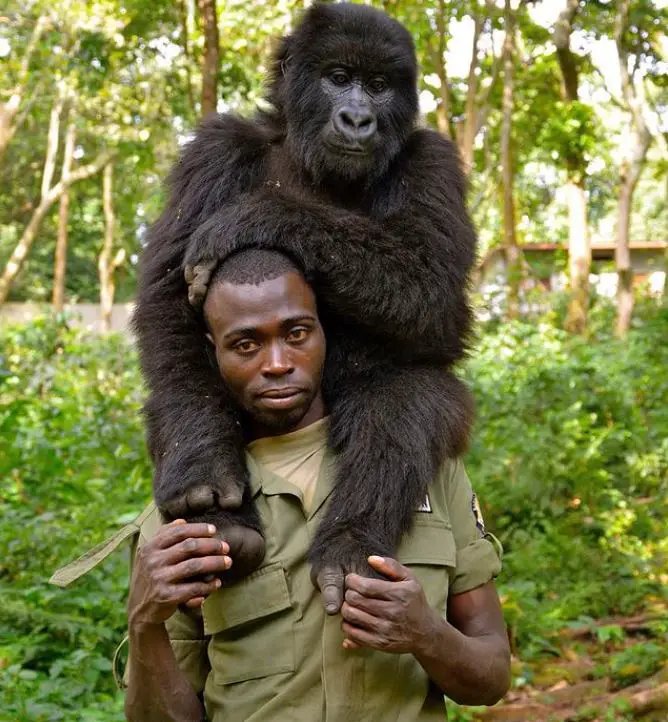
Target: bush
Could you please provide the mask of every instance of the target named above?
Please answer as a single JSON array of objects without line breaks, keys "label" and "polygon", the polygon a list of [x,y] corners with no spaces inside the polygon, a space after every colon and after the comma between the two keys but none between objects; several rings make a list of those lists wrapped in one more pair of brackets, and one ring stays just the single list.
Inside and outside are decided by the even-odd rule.
[{"label": "bush", "polygon": [[123,720],[122,703],[109,672],[113,650],[124,634],[128,557],[116,554],[97,570],[64,591],[46,584],[54,569],[88,549],[142,510],[150,495],[150,470],[145,453],[140,412],[141,387],[134,355],[120,336],[92,337],[68,327],[66,318],[62,318],[2,329],[0,365],[0,435],[3,451],[0,461],[0,515],[0,591],[3,601],[0,613],[0,720]]},{"label": "bush", "polygon": [[[668,310],[649,307],[640,310],[627,344],[608,337],[608,308],[595,309],[592,337],[585,339],[571,338],[546,319],[533,325],[520,322],[483,330],[478,350],[466,369],[478,403],[477,430],[466,465],[483,505],[488,525],[502,538],[506,551],[504,571],[499,581],[507,619],[512,626],[519,653],[526,660],[539,653],[558,653],[552,633],[575,620],[637,610],[660,593],[660,573],[665,568],[668,447]],[[0,595],[0,721],[122,721],[122,697],[115,689],[109,667],[114,649],[124,635],[128,564],[127,551],[112,555],[104,564],[64,591],[47,584],[54,569],[88,549],[139,513],[150,496],[150,468],[145,452],[140,411],[142,391],[135,355],[121,336],[89,336],[59,317],[0,330],[0,515]],[[622,685],[638,670],[620,655],[613,670]],[[469,711],[459,709],[459,719],[470,719]]]},{"label": "bush", "polygon": [[665,531],[668,478],[668,343],[668,309],[648,305],[637,310],[636,326],[625,343],[610,337],[609,311],[604,307],[594,314],[594,331],[589,338],[574,338],[545,320],[534,325],[518,321],[481,335],[479,346],[467,369],[478,404],[477,427],[467,465],[491,524],[502,540],[507,551],[501,584],[507,616],[516,628],[520,645],[532,644],[535,650],[551,648],[545,636],[571,618],[631,612],[650,595],[659,594],[668,548]]}]

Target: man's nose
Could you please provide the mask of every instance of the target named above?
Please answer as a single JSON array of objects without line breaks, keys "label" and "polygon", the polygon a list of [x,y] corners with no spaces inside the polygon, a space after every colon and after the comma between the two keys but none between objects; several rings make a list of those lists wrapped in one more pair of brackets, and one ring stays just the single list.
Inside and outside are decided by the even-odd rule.
[{"label": "man's nose", "polygon": [[267,349],[267,353],[264,360],[262,371],[264,375],[271,376],[280,376],[292,373],[295,369],[289,352],[285,347],[280,344],[274,344]]}]

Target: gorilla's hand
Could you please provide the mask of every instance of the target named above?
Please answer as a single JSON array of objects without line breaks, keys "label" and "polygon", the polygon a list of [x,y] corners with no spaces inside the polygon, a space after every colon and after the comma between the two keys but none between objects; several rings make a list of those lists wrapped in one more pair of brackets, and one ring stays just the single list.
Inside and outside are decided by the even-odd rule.
[{"label": "gorilla's hand", "polygon": [[254,248],[284,252],[308,275],[314,272],[316,265],[316,248],[318,244],[313,243],[314,238],[322,240],[318,234],[311,234],[311,223],[315,218],[312,211],[305,208],[305,203],[289,196],[271,191],[262,190],[257,192],[244,194],[234,203],[227,204],[211,215],[190,237],[184,261],[184,275],[189,287],[190,302],[197,306],[194,300],[204,296],[210,277],[216,266],[237,251]]}]

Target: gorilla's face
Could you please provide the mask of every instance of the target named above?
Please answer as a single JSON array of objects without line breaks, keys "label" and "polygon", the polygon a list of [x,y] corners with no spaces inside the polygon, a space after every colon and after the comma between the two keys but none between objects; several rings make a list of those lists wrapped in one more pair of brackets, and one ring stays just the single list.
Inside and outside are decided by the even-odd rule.
[{"label": "gorilla's face", "polygon": [[283,73],[281,95],[286,122],[289,147],[311,177],[319,183],[373,181],[385,173],[393,159],[398,155],[414,127],[417,111],[417,71],[413,45],[407,32],[400,24],[374,9],[363,6],[319,5],[311,9],[301,27],[285,41],[280,62]]},{"label": "gorilla's face", "polygon": [[384,107],[389,107],[393,103],[395,91],[384,74],[353,73],[340,65],[324,71],[320,80],[320,85],[323,98],[327,99],[330,110],[328,119],[321,131],[323,153],[329,165],[346,167],[350,175],[367,174],[381,148],[381,137],[378,120]]}]

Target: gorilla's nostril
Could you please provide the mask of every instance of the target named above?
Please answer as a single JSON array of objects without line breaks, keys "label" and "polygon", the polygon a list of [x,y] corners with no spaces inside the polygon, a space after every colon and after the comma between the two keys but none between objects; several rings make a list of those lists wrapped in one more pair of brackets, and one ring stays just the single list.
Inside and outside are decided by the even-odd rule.
[{"label": "gorilla's nostril", "polygon": [[364,140],[373,134],[376,129],[376,120],[372,113],[363,108],[344,107],[337,112],[334,117],[336,127],[339,132],[348,137],[355,140]]}]

